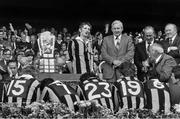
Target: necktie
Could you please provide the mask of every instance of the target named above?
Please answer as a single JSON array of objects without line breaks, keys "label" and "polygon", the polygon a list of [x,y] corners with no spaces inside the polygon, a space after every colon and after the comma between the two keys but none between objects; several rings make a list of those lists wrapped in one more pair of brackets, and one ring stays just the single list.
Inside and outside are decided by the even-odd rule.
[{"label": "necktie", "polygon": [[172,43],[172,38],[169,38],[169,44],[171,47]]},{"label": "necktie", "polygon": [[117,41],[116,46],[117,49],[121,48],[120,47],[120,43],[121,42]]},{"label": "necktie", "polygon": [[149,54],[150,48],[151,43],[149,41],[148,44],[147,51]]},{"label": "necktie", "polygon": [[120,47],[119,36],[116,36],[115,41],[116,39],[116,48],[119,49]]}]

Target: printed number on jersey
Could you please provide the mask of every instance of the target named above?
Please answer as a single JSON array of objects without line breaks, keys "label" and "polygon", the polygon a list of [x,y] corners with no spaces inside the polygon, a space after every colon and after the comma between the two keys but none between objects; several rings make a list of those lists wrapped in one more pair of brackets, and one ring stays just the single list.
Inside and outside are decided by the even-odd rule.
[{"label": "printed number on jersey", "polygon": [[27,80],[12,80],[9,85],[7,95],[9,96],[26,97],[26,91],[25,90],[27,89],[27,85],[26,84]]},{"label": "printed number on jersey", "polygon": [[[55,85],[58,87],[57,89],[58,93],[61,89],[61,94],[64,95],[69,94],[73,94],[71,92],[66,85],[58,81],[57,83],[56,81]],[[63,91],[62,92],[62,90],[63,90]]]},{"label": "printed number on jersey", "polygon": [[142,89],[140,83],[136,81],[127,81],[121,80],[123,81],[120,81],[121,86],[122,90],[121,89],[122,93],[122,96],[136,96],[141,95]]},{"label": "printed number on jersey", "polygon": [[146,83],[148,83],[148,86],[151,90],[151,88],[160,89],[164,89],[165,88],[165,84],[161,82],[157,79],[153,79],[151,80],[150,80]]},{"label": "printed number on jersey", "polygon": [[91,100],[104,97],[107,98],[111,98],[112,94],[111,96],[110,85],[108,83],[104,82],[90,82],[86,84],[85,84],[84,88],[88,96],[88,99]]}]

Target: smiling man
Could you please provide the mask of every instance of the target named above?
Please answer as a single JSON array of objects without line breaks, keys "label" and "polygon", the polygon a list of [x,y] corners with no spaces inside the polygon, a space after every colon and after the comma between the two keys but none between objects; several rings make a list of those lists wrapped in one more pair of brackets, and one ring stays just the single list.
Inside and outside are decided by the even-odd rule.
[{"label": "smiling man", "polygon": [[123,23],[119,20],[115,20],[111,25],[111,29],[113,33],[113,35],[108,36],[104,38],[102,46],[102,59],[106,62],[104,66],[103,73],[103,78],[113,82],[120,75],[119,72],[115,71],[118,67],[119,66],[124,62],[129,62],[133,60],[134,54],[134,45],[133,45],[131,37],[128,36],[124,34],[122,34],[123,28]]},{"label": "smiling man", "polygon": [[174,24],[170,23],[165,26],[165,31],[166,39],[162,41],[162,45],[165,51],[165,53],[166,53],[171,56],[176,60],[177,64],[179,64],[180,62],[180,38],[177,33],[178,29],[177,31],[177,26]]}]

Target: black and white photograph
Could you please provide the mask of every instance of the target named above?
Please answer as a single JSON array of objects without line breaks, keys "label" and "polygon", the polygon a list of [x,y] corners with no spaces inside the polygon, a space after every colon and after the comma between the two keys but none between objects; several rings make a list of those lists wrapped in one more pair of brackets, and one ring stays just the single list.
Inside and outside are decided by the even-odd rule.
[{"label": "black and white photograph", "polygon": [[1,0],[0,3],[0,118],[6,118],[29,119],[33,118],[60,119],[123,119],[127,118],[134,119],[147,119],[180,118],[180,6],[180,0]]}]

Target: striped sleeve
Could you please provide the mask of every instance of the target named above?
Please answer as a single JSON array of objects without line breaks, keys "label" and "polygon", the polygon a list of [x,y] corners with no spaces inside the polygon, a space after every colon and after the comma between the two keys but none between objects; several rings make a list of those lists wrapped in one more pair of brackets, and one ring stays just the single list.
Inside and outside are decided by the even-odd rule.
[{"label": "striped sleeve", "polygon": [[71,40],[68,46],[69,59],[69,61],[73,61],[73,54],[74,44],[73,40]]},{"label": "striped sleeve", "polygon": [[49,88],[45,87],[42,92],[40,99],[42,101],[46,101],[44,102],[51,100],[49,98],[49,94],[48,89]]},{"label": "striped sleeve", "polygon": [[84,95],[82,90],[80,86],[78,86],[80,85],[76,86],[76,91],[78,95],[80,98],[80,100],[86,100],[85,95]]},{"label": "striped sleeve", "polygon": [[113,85],[111,85],[112,93],[112,99],[114,107],[114,112],[118,111],[119,109],[119,101],[120,103],[118,89]]},{"label": "striped sleeve", "polygon": [[37,80],[35,80],[31,85],[31,87],[29,89],[26,101],[26,105],[28,105],[33,102],[39,100],[37,96],[37,93],[39,92],[37,92],[40,85],[39,81]]}]

